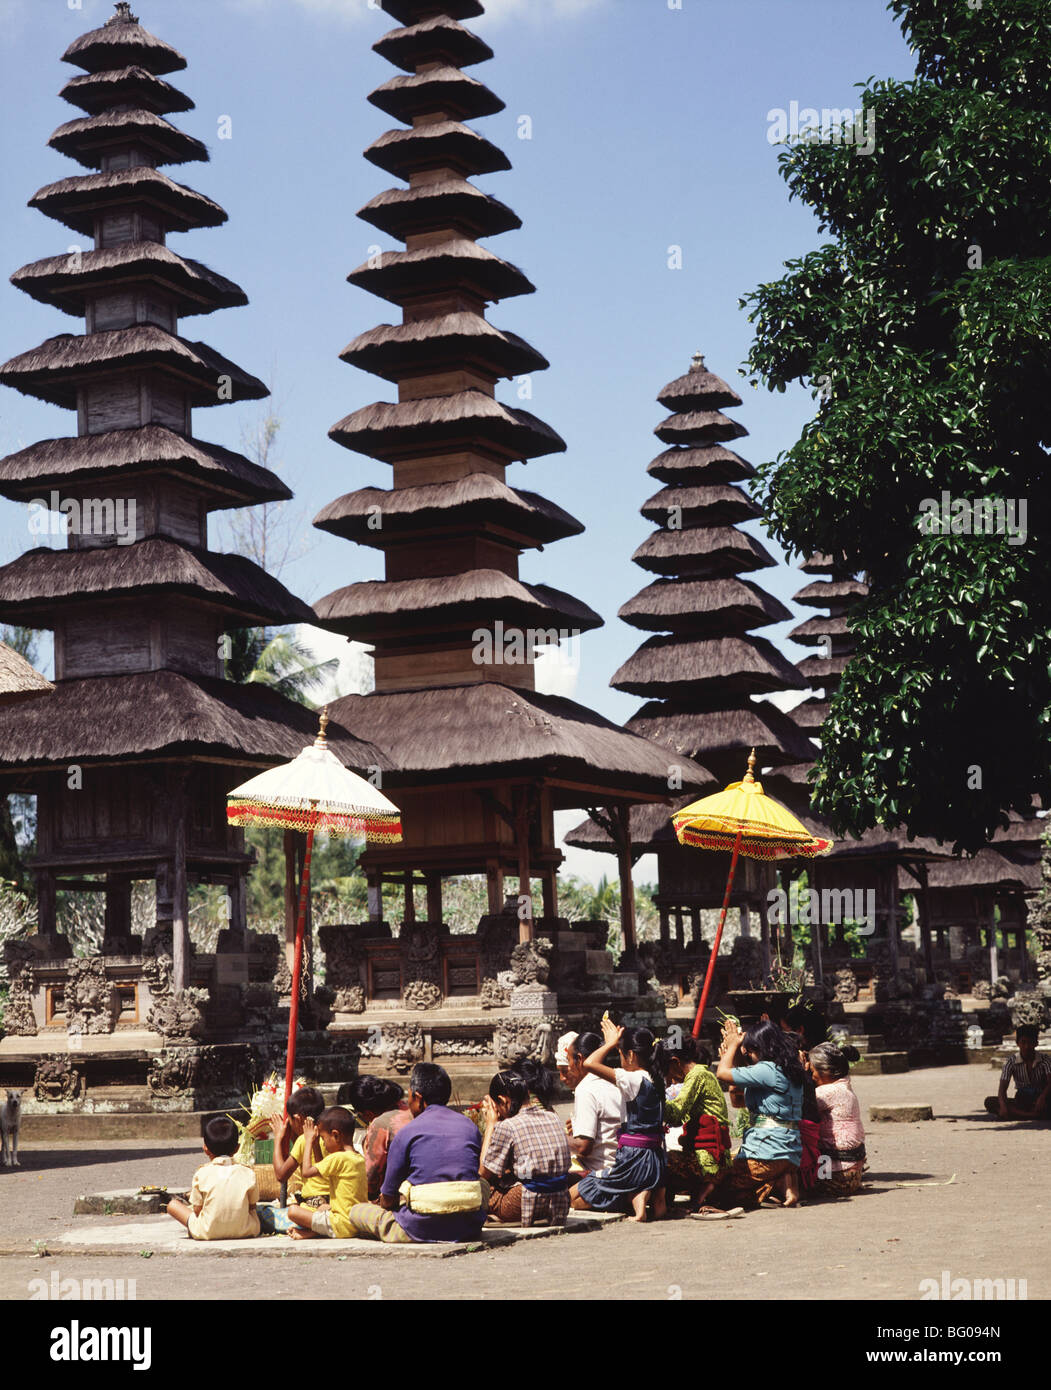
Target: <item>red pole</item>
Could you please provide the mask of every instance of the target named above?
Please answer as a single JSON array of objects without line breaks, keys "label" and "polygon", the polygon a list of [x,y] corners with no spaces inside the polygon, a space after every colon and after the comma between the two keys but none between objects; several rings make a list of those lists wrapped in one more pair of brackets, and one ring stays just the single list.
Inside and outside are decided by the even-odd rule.
[{"label": "red pole", "polygon": [[699,1037],[704,1013],[713,977],[729,904],[743,832],[739,830],[735,840],[721,914],[692,1032],[694,1038]]},{"label": "red pole", "polygon": [[305,853],[301,879],[296,934],[289,1022],[284,1100],[284,1110],[287,1118],[287,1106],[292,1089],[295,1061],[296,1033],[298,1024],[300,984],[306,912],[309,895],[310,870],[314,829],[312,824],[307,833]]}]

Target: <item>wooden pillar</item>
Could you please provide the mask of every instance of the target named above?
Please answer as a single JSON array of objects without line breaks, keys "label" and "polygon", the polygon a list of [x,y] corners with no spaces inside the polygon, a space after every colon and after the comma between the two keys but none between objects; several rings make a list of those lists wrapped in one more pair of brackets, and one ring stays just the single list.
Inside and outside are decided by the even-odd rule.
[{"label": "wooden pillar", "polygon": [[611,814],[618,831],[617,839],[618,864],[620,884],[620,914],[622,935],[625,953],[633,957],[637,951],[634,884],[632,874],[632,848],[630,824],[630,810],[626,805],[612,808]]},{"label": "wooden pillar", "polygon": [[988,905],[987,930],[987,936],[989,951],[990,981],[991,985],[999,977],[999,963],[995,911],[995,904],[991,898]]},{"label": "wooden pillar", "polygon": [[[407,923],[414,923],[416,919],[413,884],[414,878],[413,872],[409,870],[404,875],[404,907],[403,920]],[[428,903],[428,918],[430,921],[429,901]]]},{"label": "wooden pillar", "polygon": [[931,902],[929,890],[929,873],[927,863],[918,863],[915,870],[919,885],[917,900],[920,932],[928,983],[933,983],[935,976],[931,922]]},{"label": "wooden pillar", "polygon": [[818,985],[823,984],[824,980],[823,961],[823,932],[825,927],[819,922],[812,925],[812,962],[815,980]]},{"label": "wooden pillar", "polygon": [[366,877],[368,892],[368,914],[370,922],[380,922],[384,921],[383,896],[383,873],[373,870],[366,873]]},{"label": "wooden pillar", "polygon": [[503,869],[498,860],[489,860],[486,867],[488,904],[489,915],[498,915],[503,911],[504,903],[504,880]]},{"label": "wooden pillar", "polygon": [[54,869],[45,869],[36,872],[38,933],[53,935],[57,933],[57,912],[56,875]]},{"label": "wooden pillar", "polygon": [[770,923],[766,913],[760,913],[761,927],[761,962],[764,979],[764,983],[771,970],[771,957],[770,940],[771,934]]},{"label": "wooden pillar", "polygon": [[553,867],[544,868],[542,876],[543,908],[545,918],[552,921],[558,917],[557,870]]},{"label": "wooden pillar", "polygon": [[674,909],[676,939],[678,948],[681,952],[685,952],[684,918],[682,905],[676,905]]},{"label": "wooden pillar", "polygon": [[440,873],[431,871],[425,875],[427,914],[428,923],[439,926],[443,921],[442,879]]},{"label": "wooden pillar", "polygon": [[752,934],[751,930],[750,911],[747,904],[742,904],[739,909],[740,935],[745,938],[750,938]]},{"label": "wooden pillar", "polygon": [[234,872],[230,886],[230,913],[229,928],[239,939],[240,950],[246,949],[247,919],[246,870],[239,867]]},{"label": "wooden pillar", "polygon": [[892,974],[896,982],[899,978],[900,964],[897,913],[898,898],[896,865],[891,864],[884,869],[881,880],[882,895],[884,902],[884,913],[887,931],[887,942],[890,954]]},{"label": "wooden pillar", "polygon": [[174,852],[172,872],[172,925],[173,949],[172,990],[176,992],[186,989],[189,982],[189,917],[187,863],[187,801],[185,783],[183,779],[174,799]]},{"label": "wooden pillar", "polygon": [[666,948],[670,947],[670,917],[668,908],[666,904],[662,903],[658,906],[660,941],[662,946]]},{"label": "wooden pillar", "polygon": [[701,908],[695,905],[691,905],[690,910],[690,944],[691,950],[695,950],[700,947],[702,941]]},{"label": "wooden pillar", "polygon": [[104,933],[103,948],[105,952],[109,941],[120,941],[131,934],[131,898],[132,886],[131,879],[125,875],[106,874],[104,918]]},{"label": "wooden pillar", "polygon": [[519,878],[519,943],[532,940],[534,933],[531,893],[529,788],[523,787],[518,790],[515,809],[515,825]]}]

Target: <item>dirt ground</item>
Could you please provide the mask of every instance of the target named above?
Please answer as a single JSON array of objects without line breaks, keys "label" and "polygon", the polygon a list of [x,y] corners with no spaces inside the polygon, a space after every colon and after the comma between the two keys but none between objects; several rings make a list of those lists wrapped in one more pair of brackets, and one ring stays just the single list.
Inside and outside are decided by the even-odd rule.
[{"label": "dirt ground", "polygon": [[81,1145],[25,1146],[20,1169],[0,1169],[0,1209],[3,1213],[0,1298],[26,1299],[34,1278],[134,1278],[136,1299],[595,1299],[809,1298],[919,1300],[922,1279],[1024,1279],[1029,1300],[1051,1298],[1050,1199],[1044,1179],[1051,1150],[1051,1126],[999,1122],[984,1116],[982,1098],[996,1090],[996,1072],[979,1065],[855,1079],[865,1118],[870,1105],[920,1101],[934,1106],[933,1122],[868,1125],[869,1176],[864,1191],[851,1201],[811,1205],[797,1211],[764,1210],[737,1221],[712,1223],[678,1220],[643,1227],[620,1222],[595,1233],[563,1236],[443,1260],[374,1258],[312,1261],[308,1279],[292,1248],[282,1258],[245,1256],[211,1258],[33,1255],[59,1231],[73,1228],[73,1202],[78,1195],[151,1183],[188,1186],[201,1152],[191,1141],[110,1141]]}]

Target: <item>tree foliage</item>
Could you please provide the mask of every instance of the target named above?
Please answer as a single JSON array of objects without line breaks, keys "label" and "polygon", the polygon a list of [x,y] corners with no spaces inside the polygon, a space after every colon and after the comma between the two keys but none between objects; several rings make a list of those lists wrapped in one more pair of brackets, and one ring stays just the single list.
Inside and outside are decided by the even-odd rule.
[{"label": "tree foliage", "polygon": [[[821,385],[818,411],[793,446],[761,470],[761,498],[771,531],[790,552],[830,554],[846,574],[865,574],[872,590],[850,621],[858,645],[823,728],[815,804],[842,830],[858,832],[880,821],[976,848],[1005,820],[1005,808],[1029,809],[1032,794],[1051,793],[1051,611],[1047,446],[1051,433],[1051,14],[1044,0],[998,0],[973,8],[962,0],[892,0],[890,7],[917,54],[917,77],[907,82],[869,80],[859,104],[875,116],[876,151],[868,157],[848,143],[804,140],[781,153],[781,170],[792,195],[814,209],[831,242],[787,266],[785,276],[746,297],[756,335],[747,363],[756,379],[782,392],[790,381]],[[921,505],[947,492],[955,499],[1026,503],[1026,535],[965,533],[963,517],[948,534],[925,533]]]}]

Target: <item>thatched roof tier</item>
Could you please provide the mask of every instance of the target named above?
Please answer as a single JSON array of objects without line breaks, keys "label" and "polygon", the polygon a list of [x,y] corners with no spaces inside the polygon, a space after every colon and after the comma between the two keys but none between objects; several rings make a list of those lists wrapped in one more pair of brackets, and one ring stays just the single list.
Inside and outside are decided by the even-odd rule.
[{"label": "thatched roof tier", "polygon": [[482,447],[516,461],[565,451],[565,443],[557,433],[530,413],[506,406],[479,391],[470,390],[443,397],[432,397],[395,404],[379,403],[358,410],[337,423],[329,432],[330,437],[343,446],[387,462],[406,457],[424,447],[430,452],[459,443],[466,447]]},{"label": "thatched roof tier", "polygon": [[478,313],[460,312],[414,320],[398,325],[383,325],[357,336],[340,355],[342,361],[397,383],[414,374],[473,367],[493,379],[522,375],[549,367],[548,360],[515,334],[499,330]]},{"label": "thatched roof tier", "polygon": [[[186,391],[192,406],[216,405],[229,400],[239,401],[264,399],[269,393],[267,386],[203,343],[186,341],[151,323],[124,329],[115,329],[84,335],[61,334],[0,366],[0,381],[26,394],[66,408],[77,408],[77,386],[88,380],[113,375],[115,371],[151,368],[174,378]],[[220,377],[228,380],[228,389],[220,397]]]},{"label": "thatched roof tier", "polygon": [[647,467],[647,472],[664,483],[691,486],[706,486],[746,480],[757,476],[754,467],[734,452],[720,445],[710,445],[702,447],[671,447],[656,457]]},{"label": "thatched roof tier", "polygon": [[736,421],[717,411],[690,411],[670,416],[653,431],[661,441],[669,445],[685,444],[692,445],[706,445],[733,440],[747,436],[748,431]]},{"label": "thatched roof tier", "polygon": [[129,105],[162,114],[185,112],[194,109],[194,102],[177,88],[137,64],[119,68],[74,76],[58,94],[68,102],[92,114],[119,105]]},{"label": "thatched roof tier", "polygon": [[131,14],[129,4],[117,5],[117,14],[109,18],[104,25],[75,39],[64,52],[62,60],[92,73],[133,64],[143,67],[155,75],[186,69],[186,60],[178,51],[143,28]]},{"label": "thatched roof tier", "polygon": [[430,294],[439,289],[461,289],[492,302],[534,292],[535,287],[518,268],[467,238],[457,238],[410,251],[387,252],[357,268],[347,278],[350,283],[400,306],[423,294]]},{"label": "thatched roof tier", "polygon": [[152,152],[156,165],[209,160],[207,148],[201,141],[179,130],[161,116],[145,109],[107,110],[91,116],[74,119],[57,128],[48,141],[49,146],[90,168],[100,168],[104,155],[132,143]]},{"label": "thatched roof tier", "polygon": [[833,576],[837,573],[837,569],[831,556],[819,553],[815,553],[799,565],[800,570],[805,574]]},{"label": "thatched roof tier", "polygon": [[11,276],[12,283],[36,300],[53,305],[64,312],[79,317],[84,315],[87,297],[102,291],[141,282],[158,285],[175,299],[176,313],[181,317],[210,312],[220,308],[242,306],[249,302],[241,287],[196,261],[185,258],[158,242],[125,242],[112,247],[46,258],[24,266]]},{"label": "thatched roof tier", "polygon": [[451,66],[443,65],[436,67],[427,67],[423,71],[393,77],[369,94],[368,101],[387,114],[410,125],[418,117],[439,113],[461,120],[471,120],[493,115],[505,109],[505,103],[479,81]]},{"label": "thatched roof tier", "polygon": [[712,577],[750,571],[773,566],[776,562],[762,544],[752,536],[729,527],[710,527],[702,529],[654,532],[638,547],[631,558],[643,568],[654,573],[670,576]]},{"label": "thatched roof tier", "polygon": [[697,410],[717,411],[742,405],[742,398],[727,383],[706,368],[702,354],[697,354],[688,373],[676,379],[663,388],[656,399],[668,410],[677,412]]},{"label": "thatched roof tier", "polygon": [[512,166],[506,155],[495,145],[467,126],[455,121],[441,121],[418,126],[408,130],[393,130],[380,137],[364,151],[365,159],[395,176],[407,179],[411,174],[430,168],[453,168],[465,177],[509,170]]},{"label": "thatched roof tier", "polygon": [[370,200],[358,213],[359,217],[386,234],[403,241],[411,235],[452,228],[468,237],[486,237],[521,228],[521,221],[509,207],[464,180],[448,179],[404,189],[387,190]]},{"label": "thatched roof tier", "polygon": [[849,664],[849,657],[834,655],[828,658],[818,657],[807,657],[798,663],[798,670],[804,677],[808,685],[824,687],[830,682],[836,683]]},{"label": "thatched roof tier", "polygon": [[[972,857],[954,856],[944,860],[932,861],[928,868],[928,884],[931,891],[960,888],[1014,889],[1031,892],[1041,887],[1041,875],[1039,862],[1013,858],[1001,853],[995,847],[980,850]],[[899,875],[899,887],[902,891],[915,892],[917,888],[915,881],[904,872]]]},{"label": "thatched roof tier", "polygon": [[[276,763],[294,757],[317,736],[317,714],[307,707],[288,700],[259,684],[241,685],[217,678],[191,677],[170,669],[116,676],[102,676],[58,682],[53,697],[5,711],[3,762],[7,768],[64,767],[72,763],[96,763],[144,759],[201,757],[241,763]],[[327,727],[328,744],[342,762],[363,772],[369,768],[389,769],[390,762],[381,750],[351,735],[335,717]]]},{"label": "thatched roof tier", "polygon": [[737,631],[741,632],[790,618],[790,612],[779,601],[749,581],[727,577],[707,580],[656,580],[620,608],[619,617],[630,625],[647,631],[717,635]]},{"label": "thatched roof tier", "polygon": [[844,617],[818,616],[806,620],[790,631],[788,636],[801,645],[810,646],[827,646],[829,655],[848,654],[854,650],[854,637]]},{"label": "thatched roof tier", "polygon": [[[716,789],[718,781],[713,778],[708,788],[692,791],[687,795],[678,797],[668,805],[651,803],[632,806],[629,811],[630,835],[633,851],[643,853],[654,852],[677,843],[671,818],[673,813],[698,797]],[[616,854],[617,847],[602,826],[588,818],[572,829],[564,838],[564,842],[571,847]]]},{"label": "thatched roof tier", "polygon": [[347,494],[327,505],[314,520],[315,527],[375,548],[425,532],[437,536],[466,532],[488,534],[495,532],[526,546],[538,546],[583,533],[583,525],[560,507],[537,494],[514,488],[488,474],[476,473],[449,482],[389,490],[367,488]]},{"label": "thatched roof tier", "polygon": [[455,574],[400,581],[384,580],[358,582],[330,594],[316,602],[315,609],[319,623],[366,643],[422,629],[436,633],[469,633],[475,628],[501,618],[505,625],[545,630],[564,626],[576,631],[588,631],[602,626],[602,618],[580,600],[548,586],[525,584],[498,570],[478,569]]},{"label": "thatched roof tier", "polygon": [[850,608],[855,600],[867,596],[868,586],[853,579],[834,581],[817,581],[806,586],[793,596],[795,601],[806,606],[826,609],[836,616],[840,616]]},{"label": "thatched roof tier", "polygon": [[750,700],[732,708],[716,702],[713,708],[703,708],[692,702],[671,700],[647,703],[624,726],[689,757],[722,763],[735,758],[739,764],[754,746],[760,767],[813,758],[816,750],[791,718],[768,700]]},{"label": "thatched roof tier", "polygon": [[1008,814],[1009,823],[1007,828],[996,832],[994,846],[1005,843],[1016,845],[1028,845],[1039,848],[1040,843],[1049,826],[1048,818],[1032,815],[1022,815],[1011,809]]},{"label": "thatched roof tier", "polygon": [[438,62],[461,68],[474,65],[493,58],[493,51],[482,39],[445,15],[435,15],[416,24],[391,31],[372,46],[374,52],[411,74],[424,64]]},{"label": "thatched roof tier", "polygon": [[678,529],[715,524],[730,525],[760,517],[762,512],[743,491],[729,484],[715,484],[708,486],[667,486],[644,503],[640,514],[658,525],[667,526],[674,519]]},{"label": "thatched roof tier", "polygon": [[[551,788],[556,807],[579,806],[594,790],[610,796],[638,794],[662,800],[668,794],[668,751],[631,734],[601,716],[564,698],[484,682],[473,685],[428,690],[343,697],[330,707],[333,717],[378,745],[396,769],[383,778],[385,787],[497,779],[541,779]],[[711,780],[705,769],[680,758],[684,786],[706,787]]]},{"label": "thatched roof tier", "polygon": [[55,686],[42,675],[19,653],[5,643],[0,642],[0,706],[6,709],[11,705],[53,691]]},{"label": "thatched roof tier", "polygon": [[237,554],[220,554],[186,546],[168,538],[152,537],[130,544],[72,550],[38,547],[0,568],[0,610],[9,621],[26,622],[28,626],[53,627],[61,599],[65,614],[76,604],[97,603],[99,597],[142,597],[174,592],[206,602],[242,619],[230,626],[315,622],[314,612],[253,561]]},{"label": "thatched roof tier", "polygon": [[145,208],[160,217],[169,231],[185,231],[195,228],[219,226],[227,220],[227,213],[209,198],[175,182],[160,170],[144,165],[126,169],[70,177],[42,187],[27,204],[84,236],[94,237],[96,215],[114,209]]},{"label": "thatched roof tier", "polygon": [[828,716],[830,705],[829,700],[811,697],[793,708],[792,715],[797,725],[805,732],[813,736],[819,736],[821,728]]},{"label": "thatched roof tier", "polygon": [[615,689],[653,698],[672,698],[703,687],[718,688],[721,695],[730,693],[757,694],[804,687],[797,671],[767,639],[755,637],[733,637],[688,640],[678,636],[664,637],[649,638],[614,675],[609,684]]},{"label": "thatched roof tier", "polygon": [[0,495],[27,503],[49,488],[69,488],[116,475],[136,476],[164,472],[194,479],[202,487],[202,500],[209,510],[291,499],[292,493],[275,474],[234,451],[180,435],[161,425],[148,426],[73,437],[44,440],[0,460]]},{"label": "thatched roof tier", "polygon": [[411,26],[431,17],[440,11],[440,17],[456,20],[475,18],[484,15],[484,6],[477,0],[381,0],[381,8],[403,25]]}]

